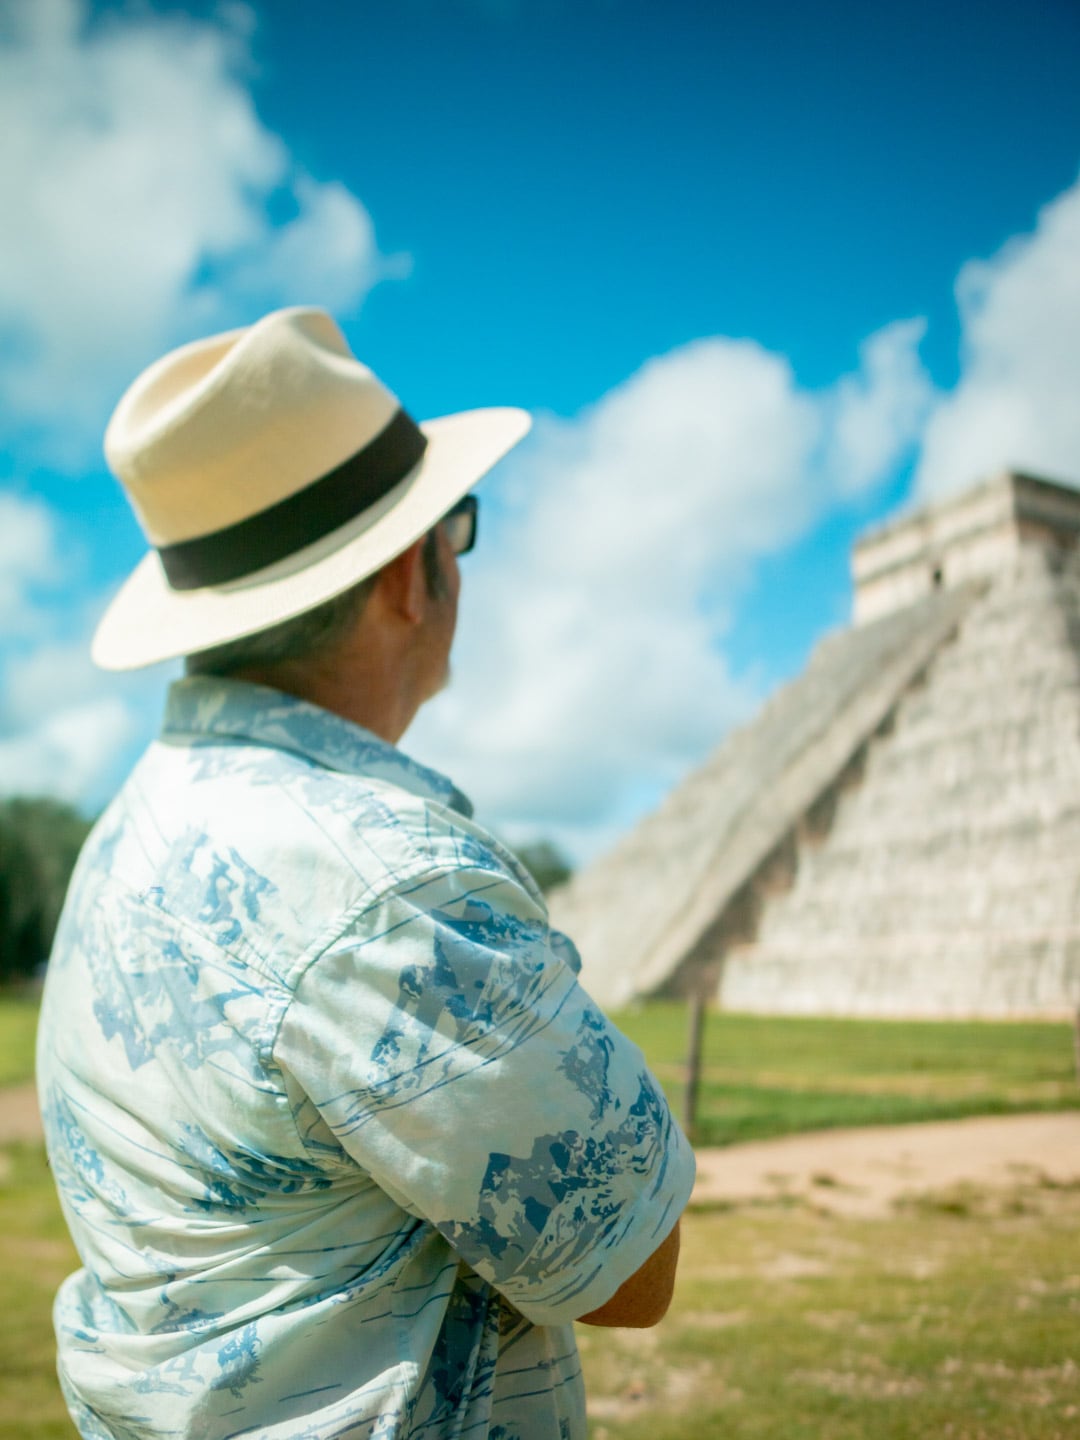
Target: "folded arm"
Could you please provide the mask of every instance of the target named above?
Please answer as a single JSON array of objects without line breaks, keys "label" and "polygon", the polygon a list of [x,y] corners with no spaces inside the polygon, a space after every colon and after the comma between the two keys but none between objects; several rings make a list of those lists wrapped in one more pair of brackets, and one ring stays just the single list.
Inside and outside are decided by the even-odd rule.
[{"label": "folded arm", "polygon": [[680,1222],[677,1221],[669,1235],[649,1258],[616,1292],[605,1304],[579,1318],[580,1323],[601,1327],[649,1328],[657,1324],[664,1316],[671,1302],[680,1248]]}]

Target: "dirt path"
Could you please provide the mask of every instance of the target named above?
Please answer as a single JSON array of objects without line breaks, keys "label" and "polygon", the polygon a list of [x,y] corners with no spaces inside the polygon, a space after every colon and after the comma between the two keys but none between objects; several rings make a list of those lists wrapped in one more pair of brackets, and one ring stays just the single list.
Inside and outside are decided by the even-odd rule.
[{"label": "dirt path", "polygon": [[0,1145],[21,1141],[32,1141],[41,1137],[41,1124],[34,1083],[30,1082],[19,1086],[0,1088]]},{"label": "dirt path", "polygon": [[1080,1112],[996,1117],[819,1132],[698,1152],[698,1178],[693,1198],[699,1203],[742,1202],[791,1196],[809,1199],[820,1208],[849,1215],[881,1215],[900,1197],[970,1184],[980,1189],[1009,1187],[1036,1177],[1059,1185],[1080,1182]]},{"label": "dirt path", "polygon": [[[821,1208],[844,1214],[872,1215],[883,1213],[902,1196],[967,1184],[981,1188],[1007,1188],[1026,1178],[1040,1177],[1057,1184],[1080,1183],[1080,1111],[827,1131],[698,1152],[698,1178],[693,1197],[697,1203],[735,1203],[794,1197],[808,1199]],[[42,1133],[33,1084],[0,1090],[0,1145],[39,1138]]]}]

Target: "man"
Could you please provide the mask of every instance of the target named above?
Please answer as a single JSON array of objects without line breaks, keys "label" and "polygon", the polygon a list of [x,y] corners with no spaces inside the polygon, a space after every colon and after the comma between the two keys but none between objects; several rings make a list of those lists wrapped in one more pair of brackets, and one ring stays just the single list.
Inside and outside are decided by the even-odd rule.
[{"label": "man", "polygon": [[529,428],[519,410],[473,411],[416,426],[320,311],[294,309],[170,354],[141,376],[118,404],[105,447],[154,547],[118,595],[95,636],[95,658],[117,669],[187,654],[187,676],[171,688],[163,729],[89,839],[72,883],[48,973],[39,1036],[39,1086],[51,1163],[83,1267],[62,1285],[55,1311],[61,1384],[83,1437],[314,1440],[330,1437],[576,1440],[586,1432],[572,1323],[653,1325],[669,1301],[693,1159],[638,1051],[606,1021],[579,985],[573,944],[548,928],[544,903],[527,871],[478,823],[454,785],[394,748],[421,704],[445,683],[460,582],[457,559],[475,539],[473,485]]}]

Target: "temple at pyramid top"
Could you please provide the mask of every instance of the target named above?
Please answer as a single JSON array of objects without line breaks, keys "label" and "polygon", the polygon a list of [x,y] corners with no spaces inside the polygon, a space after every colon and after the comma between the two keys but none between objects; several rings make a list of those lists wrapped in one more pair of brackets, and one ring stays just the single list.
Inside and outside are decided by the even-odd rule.
[{"label": "temple at pyramid top", "polygon": [[821,640],[802,674],[781,688],[616,846],[551,896],[552,923],[572,934],[582,954],[584,984],[609,1008],[648,996],[706,993],[733,1010],[823,1014],[1045,1016],[1071,1013],[1080,1001],[1080,546],[1080,490],[1025,475],[1005,474],[866,535],[854,548],[854,624]]},{"label": "temple at pyramid top", "polygon": [[938,588],[954,588],[968,581],[991,578],[1009,564],[1024,544],[1038,544],[1052,549],[1071,548],[1080,534],[1080,490],[1024,474],[1004,472],[955,496],[894,520],[862,537],[855,545],[852,558],[854,589],[854,624],[862,624],[909,605]]}]

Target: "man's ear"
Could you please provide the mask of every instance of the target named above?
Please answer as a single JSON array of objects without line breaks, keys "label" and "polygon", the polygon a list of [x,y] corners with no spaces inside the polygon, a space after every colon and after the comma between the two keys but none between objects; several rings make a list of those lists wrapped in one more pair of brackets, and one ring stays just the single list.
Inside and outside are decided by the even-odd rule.
[{"label": "man's ear", "polygon": [[392,612],[413,625],[420,623],[424,618],[427,595],[422,555],[425,537],[421,537],[383,568],[379,575],[378,588],[384,602]]}]

